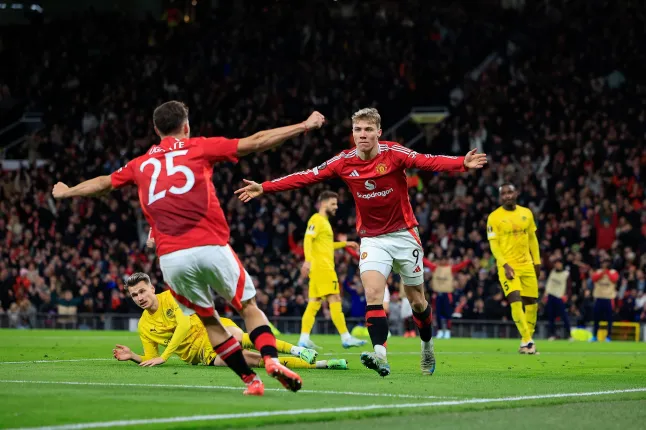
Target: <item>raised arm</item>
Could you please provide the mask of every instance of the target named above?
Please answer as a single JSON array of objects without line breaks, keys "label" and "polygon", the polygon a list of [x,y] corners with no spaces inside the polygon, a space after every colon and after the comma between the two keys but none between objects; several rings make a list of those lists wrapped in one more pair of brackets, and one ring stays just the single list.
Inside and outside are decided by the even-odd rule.
[{"label": "raised arm", "polygon": [[258,132],[250,136],[239,140],[237,148],[237,155],[238,157],[247,155],[251,153],[266,151],[280,145],[285,141],[313,129],[318,129],[325,123],[325,117],[316,111],[311,114],[309,118],[301,123],[297,124]]},{"label": "raised arm", "polygon": [[246,186],[235,191],[241,201],[247,202],[265,193],[270,193],[283,191],[300,188],[334,177],[336,173],[335,169],[342,155],[338,155],[315,168],[298,172],[276,179],[270,181],[266,181],[260,184],[253,181],[245,180]]},{"label": "raised arm", "polygon": [[470,150],[464,157],[447,156],[443,155],[421,154],[404,147],[397,144],[390,148],[396,156],[402,159],[403,163],[406,168],[415,168],[430,171],[440,171],[465,172],[471,168],[478,169],[483,167],[487,162],[486,154],[476,154],[477,149]]},{"label": "raised arm", "polygon": [[459,272],[470,265],[471,264],[471,260],[470,259],[466,259],[460,263],[453,265],[452,266],[452,273],[457,273]]},{"label": "raised arm", "polygon": [[602,270],[598,270],[594,272],[593,272],[591,276],[592,283],[593,282],[598,282],[606,273],[606,272]]},{"label": "raised arm", "polygon": [[423,264],[424,266],[429,268],[431,271],[435,271],[437,267],[437,265],[425,257],[423,257]]},{"label": "raised arm", "polygon": [[101,176],[85,181],[73,187],[68,187],[65,183],[59,182],[54,186],[52,194],[54,198],[59,199],[65,198],[99,196],[104,194],[113,190],[112,180],[110,176],[106,175],[105,176]]}]

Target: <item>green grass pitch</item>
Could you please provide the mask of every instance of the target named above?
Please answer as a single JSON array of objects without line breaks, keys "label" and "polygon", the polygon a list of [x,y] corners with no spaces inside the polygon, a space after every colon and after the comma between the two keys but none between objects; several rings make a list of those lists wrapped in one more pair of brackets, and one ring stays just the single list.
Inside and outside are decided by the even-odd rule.
[{"label": "green grass pitch", "polygon": [[[263,398],[250,398],[242,396],[243,386],[229,369],[186,365],[175,357],[161,367],[140,368],[133,363],[117,362],[111,358],[111,348],[117,343],[129,345],[136,351],[140,349],[138,337],[130,332],[38,331],[0,330],[0,428],[43,428],[66,429],[103,428],[245,428],[314,430],[319,429],[407,428],[468,429],[574,429],[642,429],[646,420],[646,344],[617,342],[596,344],[540,341],[538,345],[541,355],[524,357],[517,353],[518,341],[464,339],[436,340],[437,368],[435,375],[424,378],[419,370],[419,339],[393,338],[389,340],[389,359],[393,374],[383,379],[359,364],[360,349],[344,350],[337,336],[313,336],[313,340],[323,347],[321,358],[346,358],[351,366],[349,371],[301,370],[303,390],[298,393],[288,392],[261,371],[267,390]],[[296,336],[283,336],[285,340],[296,342]]]}]

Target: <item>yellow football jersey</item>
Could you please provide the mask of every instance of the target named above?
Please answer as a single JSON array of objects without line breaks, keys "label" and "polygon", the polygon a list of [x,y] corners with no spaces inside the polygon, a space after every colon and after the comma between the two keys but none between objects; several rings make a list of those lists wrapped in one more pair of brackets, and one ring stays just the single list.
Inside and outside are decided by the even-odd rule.
[{"label": "yellow football jersey", "polygon": [[[487,237],[490,242],[496,241],[504,261],[497,261],[497,265],[500,267],[506,263],[513,267],[527,265],[540,264],[540,255],[533,255],[530,251],[530,234],[534,234],[537,229],[534,220],[533,214],[528,208],[517,205],[513,211],[506,210],[501,206],[490,214],[487,221]],[[492,243],[492,249],[496,246]]]},{"label": "yellow football jersey", "polygon": [[143,360],[147,360],[159,356],[159,345],[167,347],[161,355],[166,361],[175,352],[182,360],[191,363],[197,363],[201,361],[200,355],[204,338],[208,344],[208,336],[202,323],[196,314],[189,317],[183,314],[169,290],[156,295],[159,301],[159,307],[155,313],[144,310],[138,324],[138,332],[144,348]]},{"label": "yellow football jersey", "polygon": [[316,212],[309,220],[304,240],[304,244],[305,260],[311,262],[310,271],[310,277],[317,277],[335,272],[334,255],[334,250],[342,248],[346,246],[346,242],[334,242],[334,239],[332,227],[328,219]]}]

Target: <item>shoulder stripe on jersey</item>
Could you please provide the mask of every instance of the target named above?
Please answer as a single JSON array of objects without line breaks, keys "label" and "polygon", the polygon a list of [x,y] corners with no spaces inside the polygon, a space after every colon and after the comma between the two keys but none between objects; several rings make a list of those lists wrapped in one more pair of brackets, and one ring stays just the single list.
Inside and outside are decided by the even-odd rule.
[{"label": "shoulder stripe on jersey", "polygon": [[442,158],[452,159],[456,159],[459,157],[455,156],[439,155],[425,154],[423,155],[427,158],[437,158],[441,157]]},{"label": "shoulder stripe on jersey", "polygon": [[391,148],[391,149],[408,153],[413,152],[411,149],[404,147],[400,145],[393,145]]},{"label": "shoulder stripe on jersey", "polygon": [[416,154],[417,153],[415,153],[411,151],[409,152],[403,151],[399,149],[395,148],[391,148],[394,152],[398,152],[407,156],[409,156],[414,158]]},{"label": "shoulder stripe on jersey", "polygon": [[308,170],[297,172],[278,178],[271,181],[272,182],[278,182],[286,179],[293,176],[307,175],[308,174],[314,172],[314,169],[308,169]]},{"label": "shoulder stripe on jersey", "polygon": [[345,158],[351,158],[356,156],[356,149],[353,150],[345,154],[344,155]]},{"label": "shoulder stripe on jersey", "polygon": [[[314,175],[318,175],[319,169],[318,167],[314,167],[316,168],[309,169],[302,171],[296,172],[270,181],[273,182],[278,182],[290,177],[295,176],[308,175],[306,174],[314,173]],[[332,164],[337,161],[341,159],[341,155],[337,155],[326,161],[325,164],[328,165]]]}]

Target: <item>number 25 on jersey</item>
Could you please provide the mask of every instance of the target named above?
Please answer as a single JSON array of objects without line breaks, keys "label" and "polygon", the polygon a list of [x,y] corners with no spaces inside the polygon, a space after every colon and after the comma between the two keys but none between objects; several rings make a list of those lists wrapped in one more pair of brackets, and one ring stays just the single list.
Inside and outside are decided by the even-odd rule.
[{"label": "number 25 on jersey", "polygon": [[148,164],[153,166],[153,171],[150,182],[147,205],[150,205],[156,201],[162,199],[166,196],[167,191],[173,194],[178,195],[185,194],[191,190],[195,183],[195,177],[191,169],[183,165],[175,165],[174,160],[175,157],[186,155],[189,150],[181,150],[165,153],[165,164],[166,176],[170,177],[176,174],[181,174],[185,176],[186,183],[181,187],[171,186],[170,188],[161,190],[155,193],[158,179],[162,171],[162,162],[154,157],[147,160],[140,165],[140,171],[143,173]]}]

